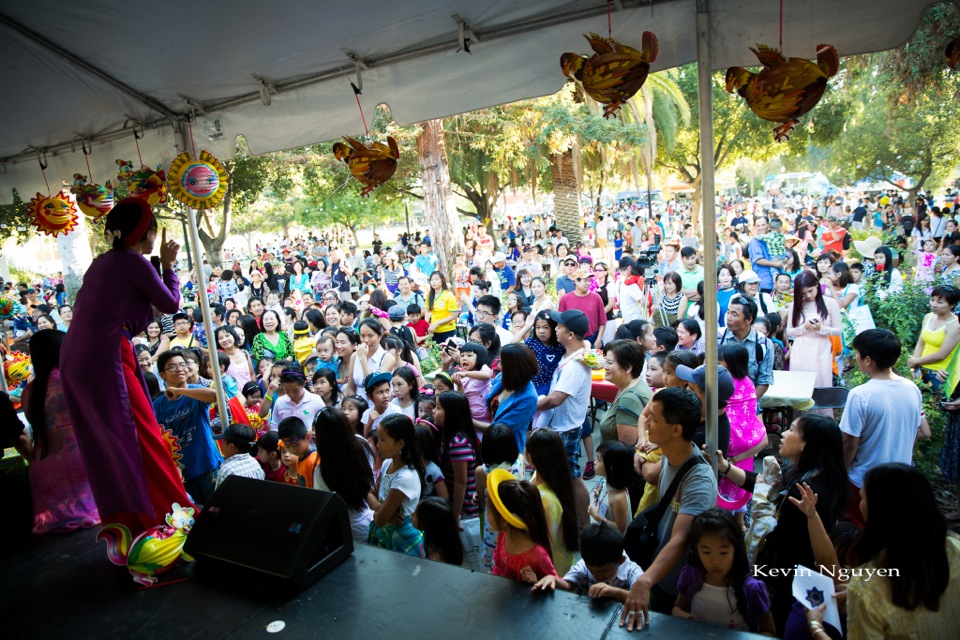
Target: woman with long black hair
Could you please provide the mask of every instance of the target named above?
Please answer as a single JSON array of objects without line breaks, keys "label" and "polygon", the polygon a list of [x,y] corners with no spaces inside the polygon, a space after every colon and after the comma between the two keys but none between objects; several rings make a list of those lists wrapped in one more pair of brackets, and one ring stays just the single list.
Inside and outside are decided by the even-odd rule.
[{"label": "woman with long black hair", "polygon": [[[574,553],[579,550],[579,523],[577,507],[575,503],[573,481],[563,441],[559,435],[551,429],[537,429],[527,438],[526,449],[526,458],[536,471],[532,481],[540,493],[548,523],[552,549],[552,559],[558,574],[565,574],[572,564]],[[584,504],[584,516],[587,516]]]}]

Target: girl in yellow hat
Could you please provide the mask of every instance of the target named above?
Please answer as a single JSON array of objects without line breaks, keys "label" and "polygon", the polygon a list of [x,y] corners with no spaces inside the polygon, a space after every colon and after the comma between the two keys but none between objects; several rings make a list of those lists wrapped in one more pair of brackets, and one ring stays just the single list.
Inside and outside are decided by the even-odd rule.
[{"label": "girl in yellow hat", "polygon": [[487,525],[499,532],[496,548],[494,552],[492,574],[534,584],[541,578],[548,575],[557,576],[551,557],[551,547],[545,514],[539,492],[532,484],[526,481],[517,481],[509,471],[502,469],[493,469],[487,477]]}]

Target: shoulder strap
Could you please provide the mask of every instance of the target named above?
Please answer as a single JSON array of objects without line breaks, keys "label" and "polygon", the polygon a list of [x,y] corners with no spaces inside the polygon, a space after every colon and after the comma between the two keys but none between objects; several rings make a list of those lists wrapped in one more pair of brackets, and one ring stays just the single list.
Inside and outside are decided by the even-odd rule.
[{"label": "shoulder strap", "polygon": [[690,459],[681,467],[658,504],[651,520],[657,522],[661,519],[684,477],[687,473],[694,465],[705,462],[698,451],[695,456]]}]

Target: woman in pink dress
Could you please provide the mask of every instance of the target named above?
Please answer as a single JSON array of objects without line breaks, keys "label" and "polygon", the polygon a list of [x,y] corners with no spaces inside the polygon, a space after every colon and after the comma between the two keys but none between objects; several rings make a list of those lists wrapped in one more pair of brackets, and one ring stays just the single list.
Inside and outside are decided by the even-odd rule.
[{"label": "woman in pink dress", "polygon": [[[757,400],[755,387],[749,376],[749,357],[746,347],[729,341],[718,349],[718,361],[731,375],[734,381],[734,392],[726,405],[726,412],[730,425],[730,438],[727,453],[730,463],[748,471],[754,471],[754,457],[767,446],[766,430],[757,413]],[[737,486],[725,477],[720,479],[718,490],[719,494],[718,505],[723,508],[736,511],[742,508],[750,499],[752,494]],[[743,513],[738,512],[735,517],[743,525]]]},{"label": "woman in pink dress", "polygon": [[25,389],[22,400],[26,415],[32,427],[34,443],[28,471],[33,500],[33,533],[38,534],[67,532],[99,525],[100,519],[63,395],[59,369],[60,351],[66,334],[54,329],[47,329],[34,334],[29,341],[34,376]]}]

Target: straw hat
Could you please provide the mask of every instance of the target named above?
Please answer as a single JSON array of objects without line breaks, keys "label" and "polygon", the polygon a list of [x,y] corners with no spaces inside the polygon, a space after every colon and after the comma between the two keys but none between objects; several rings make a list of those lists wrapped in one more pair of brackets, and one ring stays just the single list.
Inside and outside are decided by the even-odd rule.
[{"label": "straw hat", "polygon": [[854,241],[853,244],[857,251],[863,256],[868,258],[872,258],[876,252],[883,244],[882,240],[879,237],[871,236],[863,240]]}]

